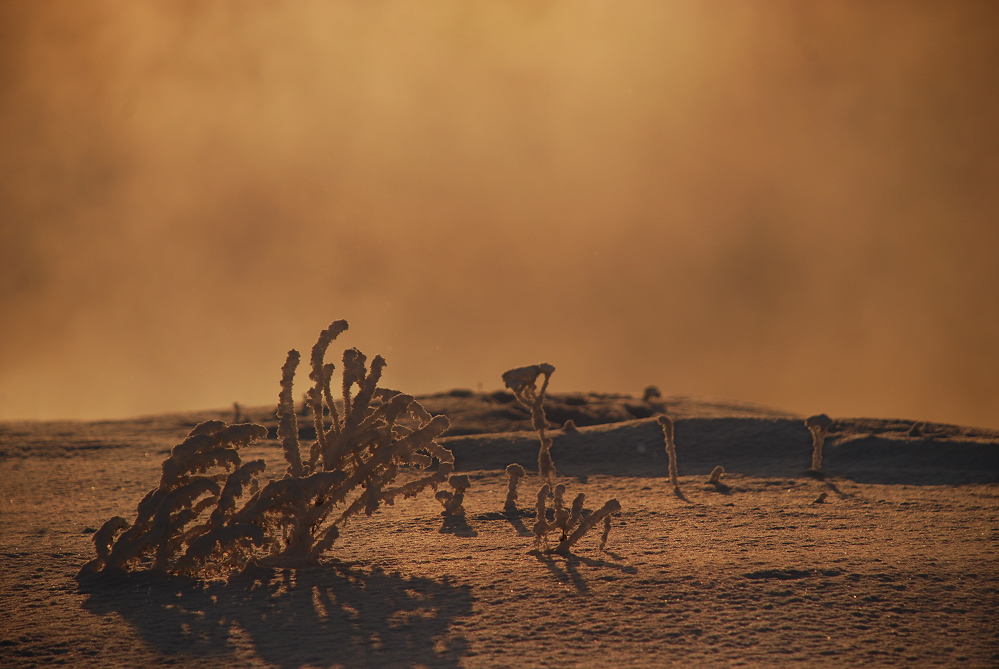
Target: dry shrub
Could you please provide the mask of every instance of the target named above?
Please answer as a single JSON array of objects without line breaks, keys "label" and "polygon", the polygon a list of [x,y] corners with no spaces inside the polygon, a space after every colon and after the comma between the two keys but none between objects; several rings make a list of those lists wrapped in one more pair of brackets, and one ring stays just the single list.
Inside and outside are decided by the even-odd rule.
[{"label": "dry shrub", "polygon": [[[393,504],[397,497],[414,497],[428,487],[437,488],[453,470],[453,454],[435,441],[450,425],[445,416],[430,416],[412,396],[377,386],[386,361],[377,355],[368,367],[365,356],[355,348],[343,353],[341,418],[330,388],[334,365],[324,363],[326,349],[347,327],[346,321],[336,321],[323,331],[312,350],[310,378],[314,384],[307,395],[317,435],[305,459],[301,451],[292,385],[300,354],[292,349],[282,369],[278,434],[288,466],[284,476],[260,487],[257,478],[265,469],[262,459],[242,464],[237,449],[267,435],[266,427],[250,424],[228,425],[219,420],[200,423],[164,462],[160,484],[140,501],[135,520],[130,524],[122,517],[111,518],[94,536],[97,557],[82,567],[81,575],[107,569],[132,569],[150,561],[153,570],[203,576],[224,576],[253,562],[263,565],[295,567],[316,563],[333,545],[347,521],[362,512],[370,516],[382,503]],[[437,461],[438,469],[405,484],[392,486],[402,465],[428,469]],[[250,496],[241,506],[237,503],[246,491]]]}]

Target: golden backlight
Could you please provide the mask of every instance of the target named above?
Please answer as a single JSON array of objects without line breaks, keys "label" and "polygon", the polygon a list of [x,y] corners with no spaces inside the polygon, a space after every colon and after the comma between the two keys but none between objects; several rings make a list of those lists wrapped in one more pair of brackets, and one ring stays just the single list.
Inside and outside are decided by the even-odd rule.
[{"label": "golden backlight", "polygon": [[995,3],[608,2],[89,2],[0,3],[0,419],[113,417],[178,410],[277,403],[279,369],[289,348],[307,351],[320,330],[339,317],[352,325],[339,342],[387,357],[386,385],[417,393],[467,387],[498,388],[503,370],[544,360],[557,366],[551,389],[639,392],[650,383],[664,391],[747,400],[808,414],[889,416],[999,427],[999,12]]}]

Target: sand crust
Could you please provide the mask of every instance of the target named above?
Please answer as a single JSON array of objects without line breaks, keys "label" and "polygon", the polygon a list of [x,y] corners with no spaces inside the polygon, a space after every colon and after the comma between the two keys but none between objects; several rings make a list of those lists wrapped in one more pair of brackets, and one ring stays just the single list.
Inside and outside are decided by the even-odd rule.
[{"label": "sand crust", "polygon": [[[112,515],[133,516],[136,502],[155,483],[163,456],[200,419],[232,417],[224,411],[149,417],[123,422],[0,423],[0,666],[346,666],[670,666],[793,665],[999,665],[999,446],[994,431],[881,419],[839,419],[828,437],[824,481],[807,476],[812,441],[800,417],[743,403],[674,397],[648,403],[625,395],[555,395],[548,416],[553,422],[573,419],[579,430],[554,430],[553,457],[571,494],[585,492],[590,510],[614,496],[622,503],[606,552],[597,551],[598,536],[586,536],[569,557],[532,552],[530,501],[539,484],[533,475],[521,482],[520,515],[502,514],[507,482],[501,468],[515,461],[536,472],[537,436],[524,430],[528,416],[502,395],[459,391],[421,399],[430,411],[450,414],[455,427],[444,441],[473,482],[465,498],[468,522],[445,524],[431,495],[400,502],[349,524],[326,565],[299,571],[254,570],[227,583],[208,583],[139,573],[74,580],[77,569],[94,554],[89,532]],[[652,415],[664,408],[675,418],[682,500],[668,486],[662,434]],[[268,440],[248,447],[245,457],[265,457],[272,476],[283,470],[280,445]],[[276,425],[271,408],[243,410],[254,421]],[[726,471],[721,489],[704,482],[719,463]]]}]

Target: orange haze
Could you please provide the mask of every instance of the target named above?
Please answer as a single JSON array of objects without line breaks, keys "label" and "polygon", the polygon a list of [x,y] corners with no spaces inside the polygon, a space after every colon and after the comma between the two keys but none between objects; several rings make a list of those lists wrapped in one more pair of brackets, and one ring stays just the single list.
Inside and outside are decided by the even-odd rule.
[{"label": "orange haze", "polygon": [[546,360],[557,366],[553,390],[637,391],[654,382],[664,391],[748,400],[801,412],[902,417],[999,427],[999,4],[993,2],[544,2],[127,2],[10,0],[0,10],[0,418],[90,418],[276,402],[280,367],[288,347],[307,351],[320,330],[337,317],[352,323],[341,343],[387,357],[386,385],[417,393],[460,387],[494,389],[507,368]]}]

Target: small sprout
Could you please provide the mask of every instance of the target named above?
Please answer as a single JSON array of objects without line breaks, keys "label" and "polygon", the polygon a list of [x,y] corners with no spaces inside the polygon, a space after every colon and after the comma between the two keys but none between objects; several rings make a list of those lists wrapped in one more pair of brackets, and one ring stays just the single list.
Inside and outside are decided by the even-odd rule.
[{"label": "small sprout", "polygon": [[548,484],[543,484],[537,495],[536,508],[536,522],[533,529],[535,547],[538,548],[543,544],[547,545],[547,534],[552,527],[546,522],[547,508],[546,504],[550,491]]},{"label": "small sprout", "polygon": [[661,393],[657,386],[651,385],[646,387],[643,393],[643,401],[648,403],[653,399],[661,399]]},{"label": "small sprout", "polygon": [[465,515],[465,510],[463,506],[463,499],[464,493],[470,486],[470,482],[467,475],[452,475],[448,480],[449,485],[454,489],[453,493],[441,490],[436,493],[435,498],[442,504],[443,508],[442,515],[453,517],[461,517]]},{"label": "small sprout", "polygon": [[670,482],[674,489],[676,495],[681,496],[678,478],[677,461],[674,439],[674,423],[667,415],[661,415],[656,419],[663,429],[664,435],[666,452],[668,457],[668,465]]},{"label": "small sprout", "polygon": [[810,470],[811,474],[822,475],[822,450],[825,437],[829,427],[834,423],[831,418],[825,414],[819,414],[811,416],[805,420],[805,425],[811,433],[813,438],[813,447],[812,462]]},{"label": "small sprout", "polygon": [[507,466],[506,471],[509,477],[509,484],[507,497],[504,506],[504,510],[509,513],[515,513],[517,510],[516,501],[518,497],[517,489],[519,480],[525,476],[526,472],[521,465],[514,463]]},{"label": "small sprout", "polygon": [[567,534],[570,512],[565,506],[564,500],[566,489],[565,484],[558,484],[555,489],[553,496],[554,524],[555,528],[562,530],[562,535],[560,540],[564,540]]},{"label": "small sprout", "polygon": [[563,431],[567,433],[574,433],[578,432],[578,427],[572,419],[567,419],[562,426]]},{"label": "small sprout", "polygon": [[731,490],[729,486],[721,482],[721,477],[725,474],[723,466],[716,466],[712,471],[707,482],[707,485],[713,485],[717,493],[729,494]]},{"label": "small sprout", "polygon": [[607,542],[611,528],[611,515],[606,515],[603,520],[604,526],[603,532],[601,536],[599,547],[599,551],[604,551],[606,547]]},{"label": "small sprout", "polygon": [[823,492],[813,501],[813,504],[822,504],[826,501],[828,494],[829,493]]},{"label": "small sprout", "polygon": [[567,525],[567,529],[575,526],[579,522],[583,515],[583,505],[585,501],[585,493],[579,493],[574,500],[571,509]]}]

